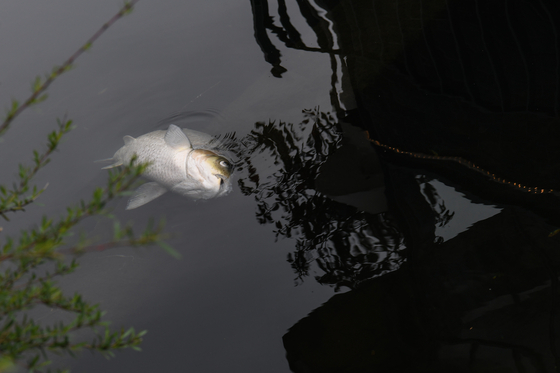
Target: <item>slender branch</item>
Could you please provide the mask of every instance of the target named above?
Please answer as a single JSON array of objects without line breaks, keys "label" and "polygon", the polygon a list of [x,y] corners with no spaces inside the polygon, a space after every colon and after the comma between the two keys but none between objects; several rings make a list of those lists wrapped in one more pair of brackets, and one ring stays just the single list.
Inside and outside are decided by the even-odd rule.
[{"label": "slender branch", "polygon": [[[59,243],[63,235],[71,228],[85,218],[99,213],[109,201],[113,199],[121,193],[127,190],[137,181],[141,174],[145,170],[146,164],[134,165],[136,159],[133,159],[129,166],[123,168],[121,172],[112,177],[106,189],[98,188],[94,191],[93,198],[88,204],[83,203],[74,211],[70,209],[66,218],[61,220],[49,229],[42,232],[38,231],[34,231],[35,234],[33,239],[18,247],[16,251],[19,255],[27,255],[27,252],[34,248],[39,244],[46,241],[52,241]],[[17,259],[18,255],[12,258]]]},{"label": "slender branch", "polygon": [[19,171],[20,182],[18,186],[14,186],[13,190],[0,189],[0,193],[3,195],[0,199],[0,214],[5,220],[9,220],[4,213],[10,212],[23,211],[24,207],[36,200],[49,184],[40,189],[35,186],[31,195],[21,200],[18,198],[29,190],[29,183],[39,170],[47,165],[50,161],[49,157],[57,148],[62,137],[72,129],[71,125],[73,121],[64,119],[63,121],[58,120],[59,129],[50,133],[48,139],[47,150],[41,154],[34,150],[34,167],[31,169],[20,164]]},{"label": "slender branch", "polygon": [[[83,300],[80,294],[67,297],[52,279],[73,272],[77,265],[75,259],[68,265],[63,260],[64,252],[58,249],[64,245],[70,230],[87,217],[97,215],[107,215],[105,208],[108,202],[120,195],[131,187],[149,164],[137,164],[135,158],[119,172],[110,172],[107,187],[95,189],[91,199],[68,209],[66,215],[54,221],[45,217],[39,227],[21,232],[18,243],[8,236],[0,247],[0,263],[7,264],[0,275],[0,371],[6,367],[21,366],[30,371],[39,372],[50,363],[46,351],[67,352],[74,357],[74,351],[86,349],[100,352],[106,356],[114,356],[112,350],[131,347],[137,351],[145,331],[137,332],[132,329],[111,332],[107,323],[101,320],[103,314],[98,305],[93,305]],[[10,190],[0,185],[0,215],[7,219],[5,212],[21,211],[45,189],[38,190],[35,186],[29,196],[21,197],[30,190],[29,183],[36,173],[50,161],[49,157],[56,148],[62,136],[71,129],[71,121],[59,122],[59,129],[51,133],[48,138],[47,150],[41,153],[34,151],[34,166],[19,166],[19,178]],[[13,120],[26,109],[46,98],[45,92],[53,81],[70,69],[77,58],[115,22],[129,12],[139,0],[130,0],[60,67],[56,67],[44,80],[37,78],[34,83],[32,95],[21,105],[14,100],[0,128],[0,137],[8,130]],[[156,243],[173,255],[178,256],[162,239],[163,224],[154,227],[151,223],[139,236],[133,234],[131,224],[122,229],[116,221],[114,239],[95,246],[83,239],[68,250],[75,254],[96,250],[103,250],[120,245],[137,246]],[[75,318],[69,323],[60,322],[52,326],[42,326],[21,311],[43,305],[75,314]],[[70,333],[87,329],[98,335],[90,342],[70,343]],[[53,261],[56,265],[53,271],[34,273],[35,268]],[[22,359],[28,360],[22,365]]]},{"label": "slender branch", "polygon": [[[71,228],[87,217],[101,213],[107,203],[131,187],[138,179],[147,165],[145,164],[135,165],[136,158],[133,158],[128,166],[124,167],[121,172],[115,174],[111,172],[108,185],[105,189],[99,187],[95,190],[91,201],[86,204],[83,200],[75,209],[69,208],[66,217],[61,219],[54,225],[51,220],[44,218],[40,227],[29,232],[23,231],[18,245],[13,245],[13,240],[9,239],[2,249],[0,257],[0,262],[8,260],[13,261],[19,261],[18,269],[8,275],[3,275],[0,289],[10,289],[24,274],[43,263],[45,259],[56,259],[62,255],[54,250],[64,244],[63,239]],[[138,239],[138,242],[150,242],[143,236]]]},{"label": "slender branch", "polygon": [[0,126],[0,138],[8,130],[10,125],[14,119],[30,106],[43,100],[46,97],[42,95],[54,80],[67,71],[72,68],[74,61],[82,55],[102,34],[118,20],[132,11],[133,7],[139,0],[130,0],[107,22],[92,36],[71,56],[60,66],[56,68],[50,73],[45,81],[41,83],[39,78],[35,81],[32,95],[20,106],[17,101],[12,101],[12,105],[4,121]]}]

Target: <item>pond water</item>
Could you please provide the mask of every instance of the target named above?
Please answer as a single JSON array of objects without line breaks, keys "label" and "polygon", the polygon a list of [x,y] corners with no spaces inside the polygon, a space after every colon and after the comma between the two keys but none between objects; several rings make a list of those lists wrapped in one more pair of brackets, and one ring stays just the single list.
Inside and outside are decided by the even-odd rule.
[{"label": "pond water", "polygon": [[[416,4],[387,1],[189,1],[140,1],[131,15],[119,20],[77,62],[76,67],[51,85],[48,100],[24,113],[4,138],[0,148],[2,184],[17,171],[17,162],[27,160],[65,114],[76,126],[35,182],[50,185],[38,203],[4,225],[2,235],[13,235],[46,215],[56,216],[106,182],[107,174],[95,160],[109,158],[123,143],[123,135],[137,136],[175,124],[213,135],[234,135],[240,147],[232,194],[212,200],[194,201],[169,193],[139,208],[127,211],[125,198],[110,205],[121,222],[132,221],[139,230],[152,218],[165,218],[171,245],[183,256],[178,260],[157,248],[124,248],[83,255],[78,272],[60,282],[69,293],[80,291],[90,301],[99,303],[113,326],[148,330],[141,352],[125,351],[110,360],[88,354],[61,362],[80,372],[142,372],[165,371],[220,372],[423,372],[472,371],[551,372],[560,364],[558,279],[559,219],[560,176],[559,137],[560,45],[557,32],[560,9],[551,1],[529,4],[522,1],[458,3],[438,0]],[[41,2],[4,0],[0,14],[0,102],[27,97],[32,78],[61,63],[118,10],[120,2],[53,0]],[[90,219],[79,227],[89,235],[102,238],[111,232],[111,221]],[[62,317],[55,310],[39,309],[36,317],[46,324]]]}]

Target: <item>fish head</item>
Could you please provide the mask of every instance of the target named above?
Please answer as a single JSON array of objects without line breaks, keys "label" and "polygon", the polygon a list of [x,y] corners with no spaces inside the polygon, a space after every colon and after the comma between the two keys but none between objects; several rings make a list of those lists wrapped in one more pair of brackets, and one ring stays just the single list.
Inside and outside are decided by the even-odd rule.
[{"label": "fish head", "polygon": [[230,160],[225,157],[215,153],[209,150],[198,149],[193,151],[192,157],[197,160],[198,167],[204,169],[204,173],[208,175],[212,175],[219,179],[220,185],[227,181],[231,175],[233,171],[233,165]]}]

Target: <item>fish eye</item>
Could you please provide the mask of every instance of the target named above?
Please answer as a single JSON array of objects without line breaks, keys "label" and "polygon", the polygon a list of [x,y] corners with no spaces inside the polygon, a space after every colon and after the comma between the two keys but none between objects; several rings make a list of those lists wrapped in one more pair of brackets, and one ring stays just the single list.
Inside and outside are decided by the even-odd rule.
[{"label": "fish eye", "polygon": [[220,164],[223,168],[224,167],[228,168],[231,167],[230,163],[224,160],[222,160],[221,162],[220,160]]}]

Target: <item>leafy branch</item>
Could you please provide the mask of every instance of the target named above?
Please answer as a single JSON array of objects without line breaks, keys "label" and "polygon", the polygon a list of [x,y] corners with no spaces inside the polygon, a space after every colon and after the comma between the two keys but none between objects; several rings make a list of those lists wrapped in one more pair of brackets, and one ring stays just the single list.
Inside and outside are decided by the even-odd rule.
[{"label": "leafy branch", "polygon": [[[17,240],[7,236],[0,245],[0,334],[0,372],[4,372],[18,365],[32,372],[38,372],[51,363],[48,354],[65,352],[72,356],[77,352],[85,349],[100,352],[106,356],[113,356],[113,351],[124,348],[138,349],[145,331],[137,332],[132,328],[111,332],[107,322],[101,321],[103,314],[98,305],[91,304],[83,300],[79,293],[68,297],[55,282],[56,278],[72,273],[79,267],[76,258],[67,261],[67,254],[75,255],[122,246],[143,246],[157,244],[176,257],[180,255],[164,242],[163,223],[156,226],[150,222],[139,236],[134,233],[130,224],[123,227],[115,220],[113,238],[103,243],[94,243],[86,237],[81,237],[76,244],[69,241],[74,229],[84,219],[94,216],[104,216],[115,219],[106,210],[107,203],[128,191],[135,183],[148,165],[137,164],[135,159],[117,171],[110,171],[107,186],[103,188],[96,188],[88,202],[82,201],[76,205],[68,208],[63,216],[55,220],[45,217],[37,227],[22,231]],[[0,215],[8,221],[7,213],[21,211],[40,196],[46,188],[30,187],[30,182],[37,173],[50,162],[50,156],[57,148],[61,140],[72,128],[72,120],[58,120],[58,129],[49,134],[46,149],[42,153],[34,151],[33,164],[29,166],[19,165],[18,180],[9,188],[0,184]],[[36,78],[33,84],[31,96],[21,105],[14,99],[0,128],[0,137],[6,133],[14,119],[26,109],[46,99],[46,90],[54,80],[73,67],[74,61],[116,21],[131,11],[137,0],[128,2],[61,66],[54,68],[44,79]],[[26,316],[24,312],[38,306],[44,306],[61,311],[71,321],[44,326]],[[81,339],[77,340],[74,332],[87,329],[96,334],[92,341],[83,341],[84,335],[80,333]]]},{"label": "leafy branch", "polygon": [[19,184],[15,184],[11,190],[6,189],[3,185],[0,185],[0,214],[4,219],[10,221],[5,213],[10,212],[23,211],[25,206],[35,201],[39,196],[46,189],[47,185],[39,190],[35,185],[30,195],[22,199],[19,198],[29,191],[29,183],[38,171],[50,162],[49,156],[56,150],[62,137],[72,129],[72,120],[62,121],[58,118],[58,130],[51,132],[48,136],[47,150],[41,154],[34,150],[34,166],[31,168],[20,164],[18,175],[20,180]]},{"label": "leafy branch", "polygon": [[128,190],[139,177],[148,165],[146,164],[135,165],[136,158],[133,158],[130,164],[123,168],[118,172],[109,172],[108,186],[105,188],[97,187],[93,193],[92,198],[88,203],[82,201],[76,206],[67,208],[67,212],[66,217],[53,224],[53,219],[43,218],[41,225],[37,228],[22,232],[17,246],[11,238],[6,239],[6,243],[4,244],[0,253],[0,262],[8,259],[13,260],[28,259],[31,250],[37,258],[45,256],[45,258],[56,259],[57,254],[52,249],[60,246],[63,242],[63,238],[67,236],[70,229],[86,217],[100,214],[108,202]]},{"label": "leafy branch", "polygon": [[[126,331],[110,332],[108,324],[101,321],[102,313],[97,306],[86,303],[78,293],[70,297],[63,295],[62,290],[53,281],[54,277],[72,273],[78,266],[75,259],[67,264],[59,248],[67,244],[66,239],[72,236],[70,230],[87,217],[104,214],[107,203],[127,191],[138,179],[147,165],[143,164],[137,165],[134,158],[130,164],[124,167],[118,172],[110,172],[108,184],[106,188],[97,188],[89,202],[82,201],[76,206],[67,209],[67,214],[56,222],[45,217],[39,227],[22,232],[17,243],[11,238],[7,238],[0,251],[0,263],[11,262],[0,276],[0,358],[8,357],[13,361],[20,361],[33,350],[39,350],[27,363],[26,368],[32,371],[43,366],[47,363],[45,351],[56,352],[67,352],[72,355],[77,351],[85,349],[98,351],[108,356],[112,356],[112,350],[129,347],[137,349],[145,332],[137,333],[132,329]],[[136,237],[129,225],[124,229],[120,228],[120,224],[115,223],[113,240],[100,245],[83,246],[81,242],[67,250],[74,253],[83,253],[99,247],[108,248],[120,246],[142,246],[162,243],[162,223],[155,228],[151,222],[141,235]],[[38,305],[42,305],[75,314],[75,318],[69,323],[43,327],[31,319],[18,317],[24,311]],[[98,334],[92,343],[70,341],[70,333],[83,328],[102,329],[104,333]],[[50,262],[54,264],[55,270],[38,275],[34,270]]]}]

